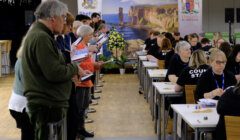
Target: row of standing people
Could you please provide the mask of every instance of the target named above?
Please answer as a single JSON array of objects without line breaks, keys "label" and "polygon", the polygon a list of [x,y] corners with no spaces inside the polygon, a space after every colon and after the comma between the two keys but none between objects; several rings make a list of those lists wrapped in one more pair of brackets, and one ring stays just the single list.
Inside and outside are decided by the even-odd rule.
[{"label": "row of standing people", "polygon": [[[95,62],[91,59],[91,55],[79,63],[72,62],[70,57],[71,55],[71,47],[70,42],[73,42],[68,34],[71,30],[73,21],[74,20],[68,10],[67,5],[57,0],[42,2],[37,8],[35,13],[36,21],[32,25],[23,39],[21,46],[18,52],[18,59],[15,66],[15,78],[13,92],[9,102],[9,107],[11,115],[15,118],[18,128],[21,128],[22,133],[21,138],[29,140],[33,139],[38,140],[42,140],[51,139],[49,124],[54,125],[56,124],[62,127],[66,125],[64,119],[68,119],[67,126],[68,133],[67,138],[69,140],[75,140],[78,133],[86,137],[92,137],[95,135],[88,133],[85,129],[84,124],[85,112],[89,105],[90,97],[90,90],[93,85],[92,81],[88,80],[83,82],[79,81],[79,78],[101,68],[102,62]],[[88,48],[87,47],[88,42],[92,37],[95,30],[88,25],[81,25],[77,31],[77,35],[82,37],[82,41],[74,48],[79,50],[86,49],[92,54],[99,50],[96,45]],[[67,132],[63,132],[57,128],[53,129],[59,137]],[[94,15],[99,18],[99,13]]]}]

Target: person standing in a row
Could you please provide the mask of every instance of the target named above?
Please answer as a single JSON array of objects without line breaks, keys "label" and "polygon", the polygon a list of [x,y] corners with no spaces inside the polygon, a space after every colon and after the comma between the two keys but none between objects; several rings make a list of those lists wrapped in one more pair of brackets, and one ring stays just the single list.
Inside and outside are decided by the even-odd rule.
[{"label": "person standing in a row", "polygon": [[[26,39],[23,47],[22,65],[23,69],[24,85],[24,93],[27,98],[28,104],[29,114],[30,120],[34,127],[35,131],[35,140],[44,140],[51,139],[49,133],[49,123],[61,123],[66,118],[66,114],[68,106],[68,102],[71,91],[71,87],[72,83],[71,80],[73,76],[78,75],[85,75],[85,71],[84,71],[76,64],[70,63],[66,64],[63,56],[61,52],[57,47],[57,45],[54,39],[54,35],[58,35],[62,32],[68,10],[67,5],[57,0],[49,0],[41,3],[37,8],[35,12],[36,22],[32,25],[32,29],[26,34]],[[57,132],[57,135],[61,135],[65,132]]]}]

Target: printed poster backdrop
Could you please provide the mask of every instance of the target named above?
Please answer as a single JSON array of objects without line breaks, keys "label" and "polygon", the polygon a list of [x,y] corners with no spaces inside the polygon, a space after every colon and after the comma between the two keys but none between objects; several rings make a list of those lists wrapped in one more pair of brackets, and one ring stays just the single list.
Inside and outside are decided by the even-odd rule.
[{"label": "printed poster backdrop", "polygon": [[102,18],[105,20],[110,27],[115,27],[119,32],[123,34],[125,39],[128,45],[125,51],[130,58],[130,55],[134,55],[134,52],[139,50],[140,43],[142,45],[144,40],[148,37],[149,31],[153,29],[161,32],[164,31],[170,31],[168,32],[178,31],[178,11],[177,0],[103,0]]},{"label": "printed poster backdrop", "polygon": [[130,55],[134,55],[134,52],[139,50],[139,47],[148,36],[150,30],[156,30],[161,32],[166,31],[171,32],[178,31],[179,26],[178,21],[178,0],[101,0],[78,0],[78,13],[89,15],[93,12],[98,12],[102,14],[102,19],[106,21],[110,28],[114,27],[123,35],[125,40],[127,40],[127,48],[125,48],[125,51],[130,58]]},{"label": "printed poster backdrop", "polygon": [[180,31],[182,36],[187,35],[185,34],[196,33],[202,33],[202,0],[180,0],[179,5],[178,3],[179,17],[179,31]]},{"label": "printed poster backdrop", "polygon": [[87,15],[90,17],[92,16],[90,15],[94,12],[97,12],[101,14],[102,12],[102,0],[78,0],[78,14],[82,14]]}]

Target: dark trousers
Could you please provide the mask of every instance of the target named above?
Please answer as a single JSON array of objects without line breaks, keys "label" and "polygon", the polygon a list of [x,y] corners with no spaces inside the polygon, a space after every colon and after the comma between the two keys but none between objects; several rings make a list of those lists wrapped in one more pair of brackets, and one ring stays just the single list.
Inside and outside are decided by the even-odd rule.
[{"label": "dark trousers", "polygon": [[69,101],[69,106],[67,114],[67,140],[76,140],[77,132],[78,129],[77,128],[79,123],[78,110],[76,100],[76,92],[74,82],[73,84],[71,94]]},{"label": "dark trousers", "polygon": [[85,115],[85,111],[89,106],[90,92],[90,88],[88,87],[77,87],[76,90],[76,100],[78,112],[78,119],[79,121],[78,126],[78,130],[80,130],[85,129],[84,125]]},{"label": "dark trousers", "polygon": [[24,108],[24,111],[22,112],[17,112],[13,110],[10,110],[10,112],[11,116],[15,119],[17,127],[17,128],[21,129],[21,140],[34,140],[34,129],[26,112]]},{"label": "dark trousers", "polygon": [[[92,80],[93,85],[95,85],[96,74],[95,72],[91,78],[91,82]],[[94,87],[95,86],[91,87],[91,95],[94,96]]]},{"label": "dark trousers", "polygon": [[[67,109],[66,108],[56,107],[49,107],[41,105],[35,104],[28,104],[28,108],[29,110],[28,114],[30,118],[30,120],[34,127],[35,133],[35,140],[48,140],[49,138],[49,124],[56,123],[57,123],[65,118],[66,116]],[[59,131],[58,130],[57,135],[61,136],[60,135],[65,132]],[[60,129],[61,128],[57,129],[60,130]]]}]

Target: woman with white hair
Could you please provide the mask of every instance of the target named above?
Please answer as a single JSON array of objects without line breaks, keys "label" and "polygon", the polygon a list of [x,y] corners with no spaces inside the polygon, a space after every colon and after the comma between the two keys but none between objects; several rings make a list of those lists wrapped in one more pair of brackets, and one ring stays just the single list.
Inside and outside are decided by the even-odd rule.
[{"label": "woman with white hair", "polygon": [[[80,119],[78,126],[78,133],[83,136],[86,137],[92,137],[95,135],[91,133],[90,133],[85,130],[84,123],[84,118],[85,111],[89,106],[90,88],[93,87],[93,84],[91,80],[87,80],[85,81],[77,82],[75,83],[76,87],[76,94],[77,106]],[[89,41],[93,36],[94,31],[90,26],[86,25],[83,25],[79,27],[77,31],[77,34],[82,37],[82,41],[76,46],[76,50],[81,50],[86,49],[88,48],[87,43],[88,45]],[[80,63],[80,67],[84,69],[84,70],[88,70],[92,72],[92,74],[95,70],[100,68],[103,63],[101,62],[94,62],[91,56],[92,56],[92,53],[89,53],[90,55]]]},{"label": "woman with white hair", "polygon": [[167,75],[166,77],[168,82],[168,79],[171,82],[176,83],[178,78],[180,75],[183,69],[188,66],[189,59],[191,55],[191,47],[189,43],[185,41],[181,41],[177,43],[175,49],[177,52],[171,59],[169,65]]}]

